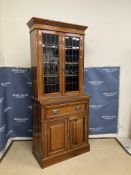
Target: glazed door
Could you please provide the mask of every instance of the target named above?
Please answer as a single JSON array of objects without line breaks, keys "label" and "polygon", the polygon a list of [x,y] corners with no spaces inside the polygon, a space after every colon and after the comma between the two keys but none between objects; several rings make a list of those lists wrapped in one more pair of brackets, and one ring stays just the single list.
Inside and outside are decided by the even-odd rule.
[{"label": "glazed door", "polygon": [[83,48],[84,46],[83,41],[83,37],[82,35],[66,33],[66,34],[59,32],[42,30],[41,32],[40,30],[40,41],[41,45],[40,49],[41,51],[39,53],[41,58],[42,66],[43,67],[39,66],[41,70],[40,71],[43,76],[40,75],[41,79],[40,81],[42,85],[42,89],[43,93],[41,93],[45,96],[62,95],[82,95],[83,93],[83,57],[84,52]]},{"label": "glazed door", "polygon": [[42,53],[43,71],[43,91],[44,95],[61,95],[62,91],[62,77],[61,73],[62,69],[61,65],[62,63],[62,58],[61,51],[62,53],[62,48],[60,42],[61,44],[61,37],[59,36],[59,32],[49,31],[42,31],[41,35],[42,45]]},{"label": "glazed door", "polygon": [[64,73],[63,78],[64,94],[78,94],[78,95],[82,94],[83,90],[83,36],[74,34],[65,34],[64,37]]},{"label": "glazed door", "polygon": [[59,119],[57,120],[48,122],[47,125],[47,154],[49,155],[56,154],[67,151],[67,119]]},{"label": "glazed door", "polygon": [[80,115],[75,115],[69,118],[69,145],[70,149],[72,149],[76,147],[81,146],[87,143],[87,119],[86,114],[78,114]]}]

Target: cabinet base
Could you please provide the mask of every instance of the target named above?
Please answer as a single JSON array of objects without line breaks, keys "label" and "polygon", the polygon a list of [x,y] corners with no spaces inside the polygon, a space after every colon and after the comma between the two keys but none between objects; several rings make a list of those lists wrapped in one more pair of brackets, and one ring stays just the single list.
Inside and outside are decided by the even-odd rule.
[{"label": "cabinet base", "polygon": [[57,163],[68,159],[79,155],[89,151],[90,150],[90,146],[88,143],[88,145],[72,150],[65,153],[64,153],[50,157],[43,159],[40,157],[39,153],[35,150],[31,151],[33,152],[33,154],[41,167],[42,168],[44,168]]}]

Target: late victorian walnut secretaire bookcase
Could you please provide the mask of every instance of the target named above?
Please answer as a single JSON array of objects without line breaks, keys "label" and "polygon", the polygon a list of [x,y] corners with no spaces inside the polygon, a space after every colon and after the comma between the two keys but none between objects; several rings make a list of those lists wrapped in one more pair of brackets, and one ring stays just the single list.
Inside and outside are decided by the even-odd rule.
[{"label": "late victorian walnut secretaire bookcase", "polygon": [[32,89],[33,93],[32,97],[33,101],[33,153],[42,168],[43,168],[61,161],[75,156],[90,150],[90,146],[88,142],[88,124],[89,102],[89,96],[85,96],[83,91],[84,87],[83,83],[84,61],[84,33],[87,27],[85,26],[78,25],[43,19],[37,18],[32,18],[27,24],[30,29],[31,55],[32,79]]}]

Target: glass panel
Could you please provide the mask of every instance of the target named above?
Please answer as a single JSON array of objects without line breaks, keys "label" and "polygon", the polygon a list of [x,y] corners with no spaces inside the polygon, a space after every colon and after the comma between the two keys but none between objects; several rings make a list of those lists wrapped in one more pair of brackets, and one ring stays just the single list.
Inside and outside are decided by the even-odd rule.
[{"label": "glass panel", "polygon": [[49,34],[43,34],[42,38],[43,42],[42,47],[43,45],[43,56],[44,74],[44,93],[55,93],[59,92],[60,88],[59,79],[59,37],[57,35]]},{"label": "glass panel", "polygon": [[79,89],[79,56],[80,42],[80,38],[78,37],[74,37],[66,36],[65,39],[65,91],[78,91]]}]

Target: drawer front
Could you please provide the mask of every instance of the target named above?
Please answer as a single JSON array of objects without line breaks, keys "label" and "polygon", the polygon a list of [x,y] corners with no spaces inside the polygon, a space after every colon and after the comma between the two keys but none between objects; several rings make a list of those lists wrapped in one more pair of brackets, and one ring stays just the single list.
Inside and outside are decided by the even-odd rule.
[{"label": "drawer front", "polygon": [[86,110],[86,105],[88,104],[84,103],[76,103],[74,104],[58,105],[45,107],[45,118],[51,118],[64,115],[72,114],[80,112],[85,112]]}]

